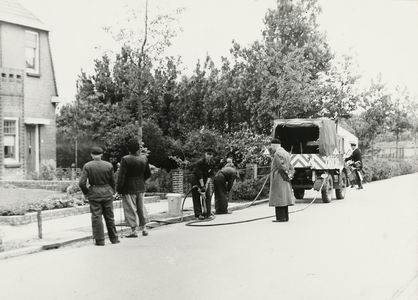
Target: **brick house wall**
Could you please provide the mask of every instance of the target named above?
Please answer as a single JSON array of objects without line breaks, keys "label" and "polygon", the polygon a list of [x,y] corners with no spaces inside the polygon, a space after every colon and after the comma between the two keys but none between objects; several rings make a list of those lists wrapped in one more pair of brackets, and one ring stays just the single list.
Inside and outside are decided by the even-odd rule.
[{"label": "brick house wall", "polygon": [[[55,117],[56,103],[52,102],[58,96],[49,41],[49,33],[39,20],[13,0],[0,0],[0,9],[3,13],[10,7],[10,17],[5,20],[0,19],[0,139],[0,180],[19,180],[26,179],[34,172],[39,174],[42,165],[49,165],[56,166],[56,122]],[[11,163],[5,159],[4,144],[4,121],[10,118],[18,122],[18,157],[17,162]],[[38,72],[32,73],[26,69],[26,35],[27,31],[36,33],[38,38],[39,59]]]}]

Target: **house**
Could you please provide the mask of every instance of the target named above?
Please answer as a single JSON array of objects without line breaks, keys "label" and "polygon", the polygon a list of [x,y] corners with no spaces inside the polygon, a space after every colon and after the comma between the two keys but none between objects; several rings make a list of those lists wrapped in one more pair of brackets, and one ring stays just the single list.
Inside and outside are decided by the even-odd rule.
[{"label": "house", "polygon": [[42,165],[56,166],[56,133],[55,110],[59,99],[56,84],[49,40],[49,32],[46,26],[36,17],[17,2],[13,0],[0,0],[0,123],[0,180],[21,180],[29,178],[31,174],[39,172]]},{"label": "house", "polygon": [[358,138],[353,134],[349,132],[349,131],[338,125],[337,132],[338,148],[339,152],[345,154],[345,156],[347,156],[351,155],[352,150],[350,144],[350,143],[355,142],[358,146]]}]

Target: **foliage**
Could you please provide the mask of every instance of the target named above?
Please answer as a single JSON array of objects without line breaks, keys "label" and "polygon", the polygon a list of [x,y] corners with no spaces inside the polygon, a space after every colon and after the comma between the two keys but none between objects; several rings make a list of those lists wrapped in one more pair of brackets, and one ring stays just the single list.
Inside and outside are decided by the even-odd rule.
[{"label": "foliage", "polygon": [[155,193],[153,192],[162,193],[168,193],[172,192],[172,187],[171,174],[163,169],[160,169],[156,172],[154,172],[149,180],[147,180],[147,190],[146,188],[147,193]]},{"label": "foliage", "polygon": [[316,114],[320,117],[337,118],[346,118],[350,117],[352,111],[356,109],[360,99],[360,94],[356,85],[357,81],[361,77],[358,73],[358,65],[352,56],[348,55],[343,55],[334,58],[331,62],[331,69],[320,74],[320,80],[322,84],[322,90],[320,90],[318,98],[315,104],[318,108],[319,112]]},{"label": "foliage", "polygon": [[40,169],[39,174],[35,172],[31,173],[30,175],[30,179],[33,180],[56,180],[57,178],[56,173],[56,169],[54,166],[47,164],[49,165],[42,164],[40,167]]},{"label": "foliage", "polygon": [[366,160],[364,161],[364,165],[365,181],[368,182],[382,180],[387,179],[398,176],[410,174],[418,172],[418,162],[416,159],[393,161],[382,159],[377,159],[372,161]]},{"label": "foliage", "polygon": [[372,142],[378,134],[382,132],[388,127],[389,121],[389,116],[391,108],[390,95],[386,88],[386,85],[382,81],[382,77],[383,76],[379,75],[376,82],[372,80],[369,90],[364,94],[364,102],[363,107],[365,110],[362,114],[363,119],[365,124],[366,124],[364,132],[364,138]]},{"label": "foliage", "polygon": [[253,179],[249,179],[242,181],[237,181],[233,186],[233,200],[254,200],[259,193],[262,187],[263,189],[259,197],[266,197],[269,192],[269,187],[268,182],[263,186],[266,180],[266,176],[261,178]]},{"label": "foliage", "polygon": [[81,193],[74,194],[70,197],[66,196],[54,196],[48,197],[42,201],[34,202],[25,202],[17,201],[12,205],[8,205],[8,207],[0,206],[0,215],[3,216],[24,215],[26,213],[39,211],[59,209],[64,208],[68,208],[87,205],[87,201],[85,200]]}]

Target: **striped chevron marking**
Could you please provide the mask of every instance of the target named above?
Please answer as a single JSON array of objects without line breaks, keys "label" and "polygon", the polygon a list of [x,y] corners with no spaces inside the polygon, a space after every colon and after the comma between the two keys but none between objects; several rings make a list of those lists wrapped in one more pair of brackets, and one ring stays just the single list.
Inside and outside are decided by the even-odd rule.
[{"label": "striped chevron marking", "polygon": [[305,168],[310,167],[314,169],[335,169],[343,167],[343,162],[342,155],[338,154],[339,155],[325,156],[321,156],[318,154],[291,154],[291,163],[294,168]]}]

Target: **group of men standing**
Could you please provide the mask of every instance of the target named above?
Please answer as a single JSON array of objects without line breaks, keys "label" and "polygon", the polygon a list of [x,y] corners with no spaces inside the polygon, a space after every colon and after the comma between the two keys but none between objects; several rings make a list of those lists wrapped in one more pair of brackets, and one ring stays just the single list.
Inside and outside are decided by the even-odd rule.
[{"label": "group of men standing", "polygon": [[[129,151],[129,155],[124,156],[121,160],[120,166],[115,175],[112,163],[102,160],[103,149],[99,147],[92,147],[91,152],[92,160],[84,165],[78,185],[89,202],[92,222],[93,237],[97,246],[105,246],[105,237],[102,217],[104,218],[109,238],[112,244],[120,243],[116,230],[113,207],[114,191],[122,196],[125,219],[131,231],[126,237],[136,239],[138,226],[144,237],[148,235],[146,227],[148,216],[144,203],[145,188],[145,182],[151,175],[150,169],[147,157],[139,153],[140,146],[138,140],[134,138],[129,140],[126,146]],[[237,175],[231,159],[227,159],[227,164],[215,174],[215,162],[213,158],[214,153],[213,149],[206,149],[205,156],[194,164],[192,173],[191,182],[194,187],[192,193],[194,212],[197,219],[212,219],[211,204],[212,188],[214,186],[216,214],[228,214],[228,202],[230,198],[232,187]]]},{"label": "group of men standing", "polygon": [[115,177],[113,165],[106,161],[102,160],[103,150],[99,147],[92,147],[91,154],[93,160],[85,164],[79,181],[79,185],[83,193],[88,199],[90,206],[93,233],[93,237],[97,246],[105,246],[105,238],[102,217],[103,215],[109,237],[112,244],[120,243],[117,233],[114,218],[113,203],[114,193],[115,189],[122,197],[123,207],[126,221],[132,231],[125,237],[136,239],[138,224],[143,236],[149,235],[146,229],[148,217],[144,204],[145,182],[151,175],[150,169],[147,157],[139,153],[140,146],[138,140],[134,138],[127,142],[127,146],[129,155],[124,156],[121,161],[120,167]]}]

